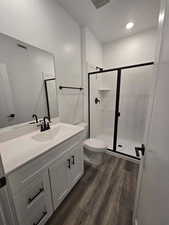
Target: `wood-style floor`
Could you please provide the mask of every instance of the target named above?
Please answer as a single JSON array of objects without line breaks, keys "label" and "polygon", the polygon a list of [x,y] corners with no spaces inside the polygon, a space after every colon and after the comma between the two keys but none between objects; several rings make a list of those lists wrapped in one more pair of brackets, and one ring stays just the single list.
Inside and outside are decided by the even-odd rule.
[{"label": "wood-style floor", "polygon": [[68,196],[56,211],[50,220],[47,225],[132,225],[132,215],[134,204],[134,200],[138,170],[138,165],[134,163],[107,155],[106,158],[105,163],[97,168],[94,168],[88,165],[85,165],[85,171],[84,175],[79,182]]}]

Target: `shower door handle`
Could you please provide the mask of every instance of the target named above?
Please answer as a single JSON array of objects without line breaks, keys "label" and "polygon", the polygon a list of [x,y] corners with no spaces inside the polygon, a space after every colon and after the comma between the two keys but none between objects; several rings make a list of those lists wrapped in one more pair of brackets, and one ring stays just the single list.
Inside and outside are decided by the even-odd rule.
[{"label": "shower door handle", "polygon": [[7,177],[3,177],[1,178],[0,179],[0,189],[4,187],[4,185],[5,187],[7,183],[6,178]]},{"label": "shower door handle", "polygon": [[141,147],[135,147],[136,155],[138,157],[140,157],[139,150],[141,153],[143,157],[145,153],[145,146],[146,145],[142,144]]},{"label": "shower door handle", "polygon": [[13,113],[12,113],[8,115],[8,118],[15,118],[15,114]]}]

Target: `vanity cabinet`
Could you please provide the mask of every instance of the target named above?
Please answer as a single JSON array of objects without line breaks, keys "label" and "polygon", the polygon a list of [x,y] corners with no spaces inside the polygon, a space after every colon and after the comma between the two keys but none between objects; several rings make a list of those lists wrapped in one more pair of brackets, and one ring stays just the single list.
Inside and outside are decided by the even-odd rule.
[{"label": "vanity cabinet", "polygon": [[74,147],[67,153],[60,158],[53,162],[49,169],[49,173],[51,182],[52,196],[54,208],[55,210],[69,192],[79,179],[83,173],[83,161],[82,150],[80,145],[78,145]]},{"label": "vanity cabinet", "polygon": [[70,138],[58,146],[56,146],[49,150],[45,153],[28,162],[7,175],[8,182],[11,190],[12,200],[14,206],[16,217],[16,225],[44,225],[53,213],[54,211],[64,199],[83,174],[84,170],[83,165],[83,156],[82,143],[84,139],[84,132],[81,132],[76,135]]}]

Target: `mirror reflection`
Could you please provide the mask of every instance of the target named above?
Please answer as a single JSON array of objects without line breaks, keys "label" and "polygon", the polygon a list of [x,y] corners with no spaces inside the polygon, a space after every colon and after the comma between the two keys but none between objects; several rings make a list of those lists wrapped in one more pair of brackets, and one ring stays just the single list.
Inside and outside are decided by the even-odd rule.
[{"label": "mirror reflection", "polygon": [[31,121],[33,120],[32,115],[35,114],[40,118],[45,116],[49,116],[50,109],[48,108],[45,89],[45,80],[54,79],[47,83],[47,87],[49,104],[50,107],[52,104],[50,117],[58,117],[57,97],[56,84],[55,73],[54,56],[50,53],[30,45],[17,40],[4,34],[0,34],[0,101],[0,128],[13,125],[20,123]]},{"label": "mirror reflection", "polygon": [[56,82],[56,78],[50,78],[45,80],[44,79],[45,91],[46,97],[47,109],[49,120],[51,120],[51,118],[56,118],[57,116],[57,95]]}]

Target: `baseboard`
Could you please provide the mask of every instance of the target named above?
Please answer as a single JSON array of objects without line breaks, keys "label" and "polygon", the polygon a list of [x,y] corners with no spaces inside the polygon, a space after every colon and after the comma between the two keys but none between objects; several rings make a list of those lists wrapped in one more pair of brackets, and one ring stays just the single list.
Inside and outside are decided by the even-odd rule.
[{"label": "baseboard", "polygon": [[106,154],[112,155],[116,157],[130,161],[136,163],[136,164],[140,164],[140,160],[135,159],[130,157],[124,156],[126,155],[119,154],[117,153],[112,151],[112,152],[108,150],[107,149]]}]

